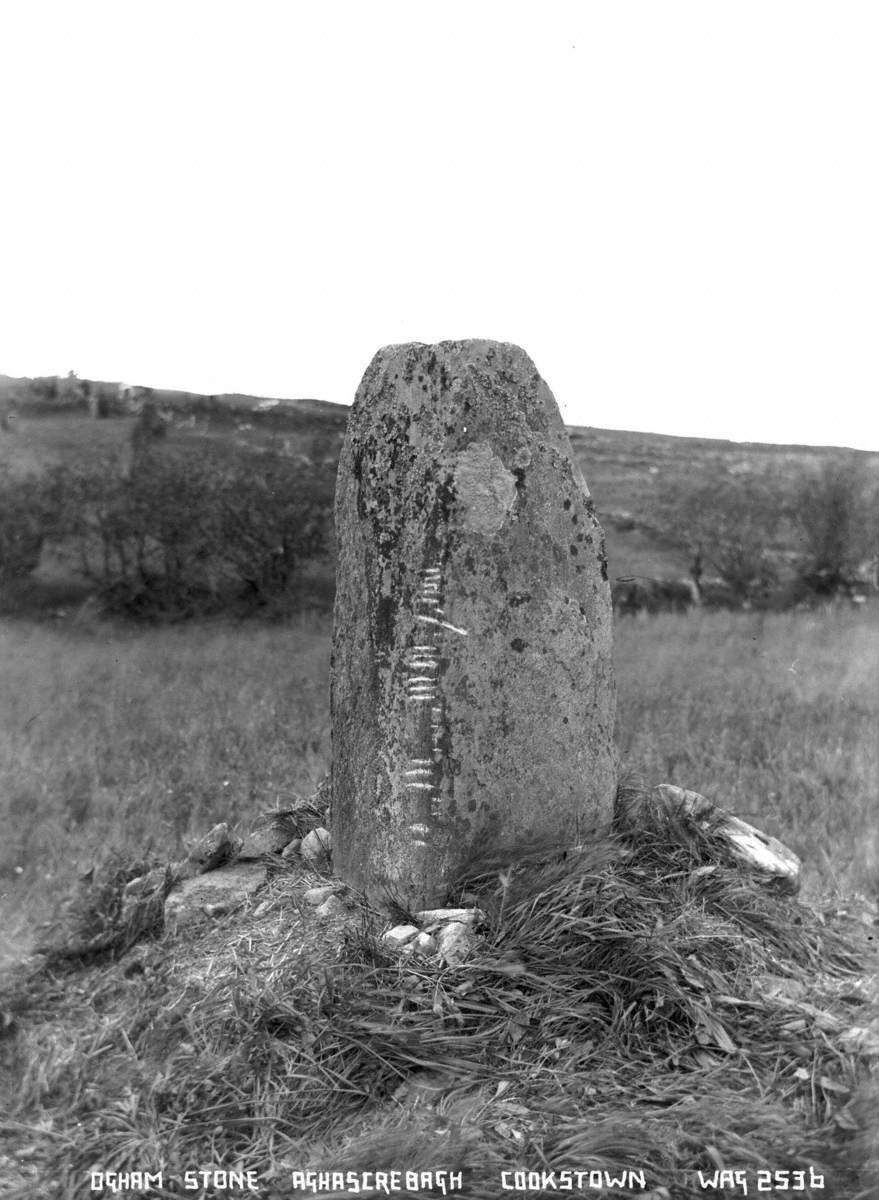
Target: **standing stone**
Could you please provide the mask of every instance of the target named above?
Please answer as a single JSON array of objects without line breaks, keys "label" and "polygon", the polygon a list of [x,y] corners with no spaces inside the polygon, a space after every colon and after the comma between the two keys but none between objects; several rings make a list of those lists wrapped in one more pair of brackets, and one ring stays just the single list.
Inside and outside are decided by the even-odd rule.
[{"label": "standing stone", "polygon": [[378,352],[363,377],[350,417],[338,473],[335,516],[339,548],[331,678],[332,744],[332,834],[335,873],[379,903],[388,896],[412,910],[442,905],[458,870],[475,855],[529,851],[536,842],[569,845],[611,819],[616,783],[610,593],[602,533],[553,396],[526,354],[514,345],[484,341],[388,346]]}]

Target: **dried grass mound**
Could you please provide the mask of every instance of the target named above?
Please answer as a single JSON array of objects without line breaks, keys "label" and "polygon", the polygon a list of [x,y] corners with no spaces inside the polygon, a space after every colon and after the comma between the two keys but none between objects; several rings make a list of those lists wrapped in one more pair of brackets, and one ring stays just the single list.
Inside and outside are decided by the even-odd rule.
[{"label": "dried grass mound", "polygon": [[[52,918],[42,927],[36,950],[45,957],[47,969],[57,968],[64,964],[84,963],[103,957],[120,957],[143,937],[160,932],[163,925],[164,901],[173,883],[173,869],[154,862],[126,859],[112,852],[105,862],[92,868],[81,876],[74,891],[62,900]],[[131,896],[128,885],[151,874],[157,877],[150,894]]]},{"label": "dried grass mound", "polygon": [[[771,892],[722,856],[709,831],[641,814],[641,821],[568,854],[474,864],[449,902],[477,903],[486,915],[479,952],[453,968],[432,959],[402,959],[382,948],[376,915],[341,922],[335,942],[298,901],[291,875],[276,875],[259,910],[209,940],[166,944],[133,975],[93,972],[92,992],[102,996],[100,1024],[71,1008],[60,1032],[56,1006],[73,1005],[44,975],[32,1025],[24,1014],[7,1053],[5,1072],[20,1099],[14,1121],[49,1124],[39,1176],[72,1187],[93,1162],[171,1172],[195,1161],[258,1170],[263,1197],[287,1200],[302,1193],[301,1170],[461,1170],[465,1196],[483,1200],[500,1195],[500,1170],[597,1171],[627,1182],[605,1188],[607,1195],[705,1196],[700,1177],[735,1168],[747,1171],[755,1193],[758,1171],[807,1171],[803,1195],[865,1200],[876,1179],[877,1149],[868,1127],[871,1043],[849,1036],[853,1027],[869,1029],[879,1010],[855,947],[809,908]],[[825,1175],[825,1188],[809,1190],[809,1168]],[[64,1065],[46,1050],[60,1039]]]}]

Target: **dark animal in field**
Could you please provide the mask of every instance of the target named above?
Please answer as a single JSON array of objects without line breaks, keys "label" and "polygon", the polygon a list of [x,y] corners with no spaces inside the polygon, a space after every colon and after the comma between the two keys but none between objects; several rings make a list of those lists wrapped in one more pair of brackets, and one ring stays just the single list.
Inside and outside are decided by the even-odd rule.
[{"label": "dark animal in field", "polygon": [[612,584],[612,601],[615,614],[620,615],[655,614],[661,612],[686,612],[700,604],[699,592],[692,580],[686,579],[671,580],[638,577],[634,578],[619,578]]}]

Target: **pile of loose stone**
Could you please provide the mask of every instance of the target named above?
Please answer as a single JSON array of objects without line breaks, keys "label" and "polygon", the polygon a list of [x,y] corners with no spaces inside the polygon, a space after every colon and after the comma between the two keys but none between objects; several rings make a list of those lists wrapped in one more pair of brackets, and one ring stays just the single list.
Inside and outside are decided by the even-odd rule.
[{"label": "pile of loose stone", "polygon": [[[173,933],[200,920],[225,916],[255,896],[267,881],[269,865],[296,862],[317,873],[329,872],[332,849],[331,833],[319,823],[306,830],[302,824],[302,813],[314,820],[320,809],[311,801],[300,809],[271,813],[242,842],[234,839],[226,822],[215,826],[192,846],[186,858],[168,867],[156,868],[131,880],[124,888],[123,920],[130,921],[138,908],[164,895],[164,924]],[[382,933],[382,945],[405,956],[438,957],[450,966],[464,961],[478,942],[477,926],[486,919],[480,908],[434,908],[414,913],[415,924],[396,924]],[[319,920],[345,919],[357,904],[346,883],[335,880],[307,888],[301,897]],[[262,906],[257,904],[254,914],[259,916]]]},{"label": "pile of loose stone", "polygon": [[[123,952],[144,934],[162,926],[172,934],[199,922],[228,915],[250,901],[255,902],[254,915],[259,916],[270,907],[270,901],[256,899],[274,868],[295,867],[326,877],[331,873],[332,837],[321,821],[325,819],[327,799],[325,783],[312,798],[292,809],[269,813],[244,839],[235,838],[226,822],[218,824],[193,844],[185,858],[169,865],[133,871],[116,882],[121,894],[107,912],[107,881],[92,872],[83,880],[80,895],[43,950],[70,956],[91,954],[112,948]],[[736,859],[760,879],[775,882],[786,893],[798,890],[800,861],[782,844],[725,812],[697,793],[669,785],[659,785],[641,802],[722,836]],[[383,947],[400,955],[433,958],[452,966],[464,961],[479,942],[478,928],[486,920],[483,910],[473,907],[433,908],[415,912],[407,923],[390,924],[380,936]],[[329,878],[304,890],[302,898],[320,921],[343,920],[365,907],[366,900],[343,880]],[[100,912],[102,927],[95,932],[94,913]]]},{"label": "pile of loose stone", "polygon": [[[169,882],[163,909],[166,927],[173,931],[202,916],[223,916],[257,893],[266,881],[269,862],[297,863],[324,875],[331,870],[332,841],[330,832],[318,822],[326,800],[320,791],[300,808],[271,814],[238,845],[224,823],[216,826],[193,846],[186,859],[168,869],[154,871],[126,885],[126,897],[130,903],[137,903]],[[662,784],[649,794],[648,803],[703,827],[709,820],[717,831],[723,833],[738,861],[765,879],[775,880],[787,891],[797,890],[800,862],[786,847],[728,814],[697,793]],[[439,957],[448,964],[463,962],[479,940],[477,930],[486,915],[475,907],[433,908],[413,913],[413,922],[391,925],[381,936],[383,946],[404,956]],[[319,920],[344,919],[357,902],[346,883],[338,879],[308,888],[302,898]]]}]

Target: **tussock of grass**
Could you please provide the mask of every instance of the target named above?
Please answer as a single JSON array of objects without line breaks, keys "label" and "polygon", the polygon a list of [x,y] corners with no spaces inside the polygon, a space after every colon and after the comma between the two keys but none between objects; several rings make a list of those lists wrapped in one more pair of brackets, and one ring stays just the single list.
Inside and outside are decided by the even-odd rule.
[{"label": "tussock of grass", "polygon": [[[49,968],[69,962],[83,963],[121,957],[142,938],[161,932],[164,924],[164,902],[177,877],[171,866],[145,860],[127,861],[117,852],[109,855],[106,861],[85,873],[76,888],[58,904],[52,918],[42,925],[37,949]],[[159,870],[159,880],[153,894],[133,898],[126,904],[125,885],[155,869]]]},{"label": "tussock of grass", "polygon": [[[293,1169],[462,1169],[469,1197],[496,1197],[500,1169],[524,1164],[558,1170],[644,1168],[650,1182],[684,1198],[702,1194],[693,1172],[728,1165],[777,1169],[815,1163],[843,1197],[867,1186],[866,1166],[850,1149],[858,1132],[839,1117],[866,1077],[866,1064],[838,1038],[856,1013],[832,979],[859,971],[855,949],[805,907],[767,893],[738,869],[718,862],[713,838],[662,819],[645,825],[646,809],[635,823],[557,861],[475,866],[461,884],[487,913],[481,949],[473,959],[456,968],[389,955],[377,939],[380,927],[368,911],[331,934],[296,906],[296,877],[280,874],[271,885],[269,912],[241,919],[229,933],[144,946],[108,970],[31,976],[6,994],[18,1033],[4,1043],[3,1075],[17,1101],[6,1129],[37,1126],[42,1180],[58,1179],[69,1196],[92,1166],[176,1170],[197,1161],[257,1169],[267,1197],[291,1197]],[[797,982],[797,1000],[774,997],[759,981],[768,974]],[[401,1092],[438,1077],[432,1104],[410,1102]]]}]

